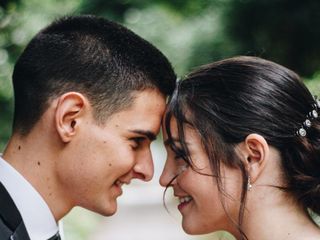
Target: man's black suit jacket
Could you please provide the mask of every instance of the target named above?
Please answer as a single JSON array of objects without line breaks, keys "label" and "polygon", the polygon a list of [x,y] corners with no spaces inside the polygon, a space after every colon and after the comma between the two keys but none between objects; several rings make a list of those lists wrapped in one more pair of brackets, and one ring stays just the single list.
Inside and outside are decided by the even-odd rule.
[{"label": "man's black suit jacket", "polygon": [[3,240],[30,240],[29,236],[25,227],[24,223],[18,210],[9,194],[0,181],[0,239]]}]

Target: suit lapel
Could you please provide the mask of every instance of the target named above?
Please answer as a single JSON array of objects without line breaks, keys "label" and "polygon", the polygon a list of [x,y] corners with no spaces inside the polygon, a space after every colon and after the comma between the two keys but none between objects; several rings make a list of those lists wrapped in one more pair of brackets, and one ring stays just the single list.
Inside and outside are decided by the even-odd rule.
[{"label": "suit lapel", "polygon": [[30,240],[29,236],[28,235],[27,231],[23,222],[23,220],[18,226],[11,236],[10,236],[11,238],[9,239],[16,240]]},{"label": "suit lapel", "polygon": [[27,232],[21,216],[16,206],[11,198],[9,194],[0,181],[0,226],[0,232],[1,230],[0,237],[2,233],[5,234],[9,231],[11,231],[12,240],[13,239],[19,239],[28,240],[30,239]]},{"label": "suit lapel", "polygon": [[12,234],[12,232],[2,220],[0,216],[0,239],[9,239],[9,238]]}]

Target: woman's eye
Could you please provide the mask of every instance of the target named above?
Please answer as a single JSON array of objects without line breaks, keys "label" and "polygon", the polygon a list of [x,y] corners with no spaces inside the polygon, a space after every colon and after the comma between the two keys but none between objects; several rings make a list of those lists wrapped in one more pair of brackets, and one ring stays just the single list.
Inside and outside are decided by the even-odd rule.
[{"label": "woman's eye", "polygon": [[184,155],[182,154],[175,154],[174,159],[177,160],[184,160]]},{"label": "woman's eye", "polygon": [[183,172],[189,167],[189,163],[187,159],[187,155],[184,150],[177,148],[175,148],[174,155],[174,159],[176,162],[177,170],[177,174],[179,174]]},{"label": "woman's eye", "polygon": [[177,149],[173,152],[175,152],[174,159],[177,160],[184,160],[185,162],[186,156],[185,152],[181,149]]}]

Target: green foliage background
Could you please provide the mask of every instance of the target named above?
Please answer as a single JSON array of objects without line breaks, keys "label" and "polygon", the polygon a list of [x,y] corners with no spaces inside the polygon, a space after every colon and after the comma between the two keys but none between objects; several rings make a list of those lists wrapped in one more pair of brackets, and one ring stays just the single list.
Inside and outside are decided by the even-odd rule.
[{"label": "green foliage background", "polygon": [[306,79],[306,83],[313,93],[320,93],[319,85],[320,81],[320,1],[316,0],[176,0],[115,0],[111,1],[101,0],[0,0],[0,153],[11,133],[11,127],[13,108],[13,93],[11,83],[11,77],[14,63],[21,52],[33,35],[39,30],[57,17],[73,14],[93,14],[103,16],[122,23],[154,44],[168,56],[180,77],[195,67],[212,61],[236,55],[249,55],[260,56],[277,62],[294,70]]},{"label": "green foliage background", "polygon": [[[260,56],[275,61],[292,69],[308,79],[319,79],[320,59],[320,27],[320,1],[314,0],[301,1],[297,0],[166,0],[115,0],[111,1],[99,0],[48,0],[44,1],[32,0],[0,0],[0,151],[11,133],[12,111],[13,101],[12,95],[11,76],[14,63],[21,52],[33,35],[39,30],[57,17],[73,14],[93,14],[103,16],[122,23],[153,43],[169,57],[179,76],[183,76],[194,67],[216,60],[236,55],[251,55]],[[316,90],[317,84],[314,80],[309,82]]]}]

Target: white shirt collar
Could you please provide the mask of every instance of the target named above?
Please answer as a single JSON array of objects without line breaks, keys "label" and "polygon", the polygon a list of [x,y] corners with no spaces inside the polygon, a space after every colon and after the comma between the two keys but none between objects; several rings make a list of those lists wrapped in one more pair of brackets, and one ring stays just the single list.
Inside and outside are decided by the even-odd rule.
[{"label": "white shirt collar", "polygon": [[53,215],[48,206],[42,197],[24,177],[8,163],[2,159],[0,154],[0,180],[10,195],[18,209],[19,210],[31,240],[41,240],[48,239],[54,235],[58,231],[58,227]]}]

